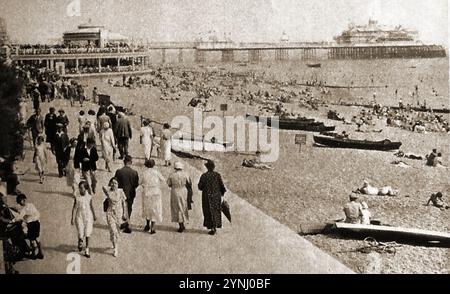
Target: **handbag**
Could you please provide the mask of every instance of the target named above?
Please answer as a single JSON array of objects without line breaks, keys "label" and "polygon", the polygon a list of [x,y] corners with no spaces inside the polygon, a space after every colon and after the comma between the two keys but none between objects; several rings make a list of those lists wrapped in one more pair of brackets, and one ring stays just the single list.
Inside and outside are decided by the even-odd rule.
[{"label": "handbag", "polygon": [[107,198],[103,201],[103,211],[106,212],[107,212],[110,204],[110,200],[111,199]]}]

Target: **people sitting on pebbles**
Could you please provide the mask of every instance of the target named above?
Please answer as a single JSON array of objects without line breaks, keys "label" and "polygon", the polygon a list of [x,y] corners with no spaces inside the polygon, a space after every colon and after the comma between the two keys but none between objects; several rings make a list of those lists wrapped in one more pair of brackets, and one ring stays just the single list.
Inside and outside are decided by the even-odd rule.
[{"label": "people sitting on pebbles", "polygon": [[375,196],[375,195],[382,196],[397,196],[399,193],[399,191],[394,189],[390,186],[384,186],[380,188],[373,186],[366,180],[365,179],[363,186],[363,187],[357,189],[354,193],[358,193],[366,195],[370,195]]},{"label": "people sitting on pebbles", "polygon": [[242,166],[252,168],[264,170],[271,170],[274,168],[270,166],[270,165],[262,163],[261,158],[261,152],[259,151],[258,150],[255,154],[255,158],[251,159],[244,159],[242,165]]},{"label": "people sitting on pebbles", "polygon": [[366,202],[361,202],[363,203],[358,202],[359,196],[353,193],[352,193],[349,196],[349,202],[344,205],[343,210],[345,214],[345,218],[344,222],[353,224],[357,224],[370,225],[371,223],[371,214],[369,210]]},{"label": "people sitting on pebbles", "polygon": [[436,207],[442,209],[440,210],[449,209],[450,207],[450,206],[445,203],[442,198],[443,198],[443,194],[440,192],[436,192],[438,193],[432,193],[429,199],[426,204],[426,206],[429,206],[431,202],[432,204],[432,205]]},{"label": "people sitting on pebbles", "polygon": [[446,167],[443,165],[442,158],[442,153],[438,152],[437,153],[437,149],[433,149],[431,153],[426,156],[426,164],[427,166],[436,167]]}]

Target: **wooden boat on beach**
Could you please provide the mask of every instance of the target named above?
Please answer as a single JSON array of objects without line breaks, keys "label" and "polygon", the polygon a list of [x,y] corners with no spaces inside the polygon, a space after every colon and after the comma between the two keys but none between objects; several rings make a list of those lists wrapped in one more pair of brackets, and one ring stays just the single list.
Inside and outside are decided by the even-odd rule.
[{"label": "wooden boat on beach", "polygon": [[308,67],[313,68],[320,68],[321,67],[321,63],[314,63],[312,64],[306,64]]},{"label": "wooden boat on beach", "polygon": [[[297,118],[278,118],[278,128],[286,130],[298,130],[315,132],[334,131],[336,126],[325,126],[323,122],[317,122],[313,120],[309,119]],[[252,120],[254,119],[256,122],[260,122],[268,126],[268,127],[272,127],[273,117],[266,117],[254,116],[247,114],[246,117],[247,119]]]},{"label": "wooden boat on beach", "polygon": [[436,242],[450,244],[450,233],[411,228],[396,227],[381,225],[369,225],[355,224],[340,222],[336,222],[334,228],[337,232],[360,235],[364,238],[369,237],[379,238],[385,240],[405,241],[426,242]]},{"label": "wooden boat on beach", "polygon": [[[430,112],[444,114],[448,114],[450,113],[450,109],[448,108],[436,108],[416,107],[411,107],[410,110],[420,112]],[[342,102],[340,103],[331,103],[331,105],[347,106],[354,107],[360,107],[373,109],[375,105],[368,104],[352,103],[348,103]],[[395,110],[402,110],[400,109],[406,110],[406,107],[392,106],[385,105],[389,108]]]},{"label": "wooden boat on beach", "polygon": [[321,145],[329,147],[338,148],[360,149],[371,150],[377,150],[384,151],[395,150],[399,149],[402,144],[401,142],[393,142],[387,139],[380,141],[357,140],[345,138],[341,138],[324,136],[313,136],[315,143]]},{"label": "wooden boat on beach", "polygon": [[233,143],[227,142],[221,142],[214,140],[206,140],[186,138],[172,138],[171,141],[172,146],[172,150],[179,151],[196,151],[219,152],[225,152],[231,148],[233,148]]}]

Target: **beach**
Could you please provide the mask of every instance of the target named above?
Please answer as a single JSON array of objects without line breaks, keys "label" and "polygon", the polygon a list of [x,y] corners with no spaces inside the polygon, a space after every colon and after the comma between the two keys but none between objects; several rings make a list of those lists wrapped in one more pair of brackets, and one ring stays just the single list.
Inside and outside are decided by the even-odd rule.
[{"label": "beach", "polygon": [[[348,193],[361,187],[365,179],[375,186],[389,185],[400,191],[399,196],[361,196],[359,200],[367,202],[374,219],[393,226],[428,229],[438,231],[449,231],[449,213],[432,206],[424,206],[431,193],[440,191],[449,196],[450,188],[448,181],[450,170],[444,167],[426,167],[424,161],[403,159],[410,167],[404,168],[391,164],[397,157],[391,152],[323,148],[313,147],[313,133],[281,130],[279,139],[280,155],[277,161],[272,164],[274,170],[260,170],[242,167],[241,162],[250,155],[232,153],[204,153],[207,157],[216,160],[218,169],[229,189],[267,214],[297,232],[302,231],[302,226],[333,221],[345,218],[341,207],[348,201]],[[361,108],[331,105],[338,102],[371,104],[375,90],[376,102],[384,105],[397,106],[399,101],[394,98],[395,88],[405,104],[418,102],[408,95],[419,84],[419,101],[426,100],[427,105],[438,108],[449,107],[448,94],[448,59],[431,59],[409,60],[394,59],[390,60],[350,61],[329,61],[322,63],[322,68],[307,68],[304,63],[268,64],[242,66],[222,65],[212,67],[168,66],[178,71],[191,70],[202,72],[211,72],[205,84],[212,87],[222,87],[214,75],[228,73],[264,72],[280,82],[294,78],[299,82],[312,79],[323,81],[328,85],[349,85],[370,86],[373,78],[373,85],[384,86],[376,89],[335,89],[327,97],[330,102],[317,110],[298,107],[294,102],[285,104],[286,108],[323,122],[327,125],[335,125],[338,133],[345,130],[351,138],[377,140],[389,139],[402,142],[401,151],[425,155],[435,148],[443,152],[444,165],[448,165],[450,145],[447,133],[416,133],[398,128],[388,127],[381,118],[375,126],[382,128],[382,132],[355,132],[356,126],[326,119],[328,110],[336,110],[349,121]],[[362,240],[347,239],[333,235],[305,236],[311,242],[335,257],[356,272],[365,273],[450,273],[450,249],[404,245],[398,248],[395,254],[361,253],[355,250],[365,245]],[[179,100],[160,100],[161,92],[158,88],[145,85],[140,88],[111,87],[106,78],[88,78],[80,81],[87,86],[86,93],[90,93],[95,85],[101,93],[109,94],[115,104],[131,108],[134,114],[131,119],[134,128],[140,127],[140,115],[161,122],[170,122],[177,114],[193,118],[193,108],[188,106],[189,101],[197,95],[191,91],[169,93],[167,97],[178,97]],[[257,114],[258,105],[235,103],[230,99],[230,95],[213,96],[209,99],[215,111],[202,114],[205,116],[222,116],[219,104],[228,103],[227,115]],[[270,85],[250,83],[243,86],[235,87],[235,91],[270,89]],[[297,133],[307,134],[307,144],[300,147],[294,144],[294,138]],[[193,159],[187,161],[200,170],[204,169],[202,161]],[[286,91],[298,91],[305,88],[300,86],[285,86]],[[438,96],[432,96],[432,89],[437,90]],[[272,87],[271,92],[276,93],[280,89]],[[155,125],[158,134],[161,126]]]}]

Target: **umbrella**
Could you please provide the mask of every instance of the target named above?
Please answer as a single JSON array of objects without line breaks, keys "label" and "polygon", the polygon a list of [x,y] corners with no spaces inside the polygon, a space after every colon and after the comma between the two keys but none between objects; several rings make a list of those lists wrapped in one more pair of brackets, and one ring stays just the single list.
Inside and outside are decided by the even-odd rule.
[{"label": "umbrella", "polygon": [[231,216],[230,207],[227,201],[223,200],[221,207],[221,210],[222,212],[230,222],[231,224]]}]

